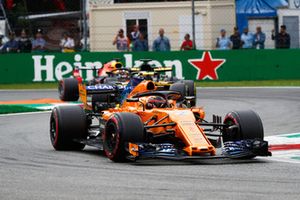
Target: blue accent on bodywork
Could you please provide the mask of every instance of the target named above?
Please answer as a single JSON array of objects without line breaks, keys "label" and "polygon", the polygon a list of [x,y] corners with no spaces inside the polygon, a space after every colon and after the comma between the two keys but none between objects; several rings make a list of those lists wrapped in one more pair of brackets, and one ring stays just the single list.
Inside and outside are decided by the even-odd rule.
[{"label": "blue accent on bodywork", "polygon": [[126,99],[127,97],[136,86],[144,80],[145,79],[141,78],[133,77],[135,78],[131,78],[129,82],[125,87],[122,93],[121,94],[121,103],[123,103]]},{"label": "blue accent on bodywork", "polygon": [[150,157],[163,156],[174,157],[178,156],[176,147],[175,149],[174,146],[174,145],[168,143],[156,144],[149,144],[141,143],[143,144],[139,144],[139,155],[143,157]]},{"label": "blue accent on bodywork", "polygon": [[255,139],[247,139],[249,140],[232,141],[224,142],[224,145],[222,149],[222,154],[226,156],[234,158],[234,157],[239,158],[250,156],[263,155],[269,155],[268,148],[268,144],[266,141]]},{"label": "blue accent on bodywork", "polygon": [[189,156],[181,149],[177,149],[173,144],[167,143],[156,144],[146,143],[137,143],[139,156],[136,158],[159,158],[176,160],[197,159],[205,159],[226,158],[230,158],[234,159],[239,158],[251,158],[257,156],[271,156],[271,154],[268,150],[268,142],[260,139],[247,139],[249,140],[232,141],[224,142],[224,147],[222,147],[222,155],[216,155],[212,156],[208,155],[203,155]]}]

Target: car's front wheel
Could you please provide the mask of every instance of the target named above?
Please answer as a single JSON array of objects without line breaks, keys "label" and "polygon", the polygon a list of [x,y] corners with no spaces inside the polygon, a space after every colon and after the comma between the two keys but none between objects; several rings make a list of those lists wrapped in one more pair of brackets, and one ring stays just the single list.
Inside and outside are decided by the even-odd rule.
[{"label": "car's front wheel", "polygon": [[230,112],[225,116],[224,123],[225,124],[229,126],[234,127],[233,129],[225,129],[223,132],[223,141],[234,141],[250,139],[259,139],[263,140],[264,136],[263,124],[262,123],[261,119],[257,113],[251,110],[246,110],[242,111],[234,111]]},{"label": "car's front wheel", "polygon": [[145,138],[145,134],[144,127],[143,123],[138,115],[132,113],[124,112],[119,113],[115,113],[107,122],[105,128],[105,132],[103,135],[104,150],[107,157],[112,160],[116,162],[121,162],[126,160],[127,153],[126,148],[126,144],[129,142],[143,142]]}]

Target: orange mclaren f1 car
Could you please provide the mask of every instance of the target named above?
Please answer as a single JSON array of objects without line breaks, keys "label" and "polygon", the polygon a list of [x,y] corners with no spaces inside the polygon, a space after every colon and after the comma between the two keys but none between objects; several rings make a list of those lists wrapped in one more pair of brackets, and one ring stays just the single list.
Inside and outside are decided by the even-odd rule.
[{"label": "orange mclaren f1 car", "polygon": [[[91,109],[88,100],[83,96],[83,106],[58,106],[53,109],[50,120],[50,139],[55,150],[81,150],[87,145],[96,147],[103,150],[108,158],[116,162],[128,160],[134,161],[139,159],[154,158],[181,160],[191,159],[234,158],[243,158],[247,159],[259,156],[267,156],[271,155],[268,149],[268,143],[263,140],[264,136],[263,127],[260,117],[254,111],[233,111],[227,114],[223,122],[219,116],[213,116],[213,122],[209,122],[205,120],[205,113],[203,109],[194,107],[189,108],[176,102],[181,97],[181,93],[176,91],[166,91],[156,90],[155,84],[151,81],[144,80],[132,90],[123,104],[119,105],[109,101],[108,94],[115,94],[113,88],[104,87],[96,92],[100,95],[102,89],[104,97],[103,101],[99,101],[94,105],[98,109]],[[185,96],[187,104],[194,99],[193,97]]]}]

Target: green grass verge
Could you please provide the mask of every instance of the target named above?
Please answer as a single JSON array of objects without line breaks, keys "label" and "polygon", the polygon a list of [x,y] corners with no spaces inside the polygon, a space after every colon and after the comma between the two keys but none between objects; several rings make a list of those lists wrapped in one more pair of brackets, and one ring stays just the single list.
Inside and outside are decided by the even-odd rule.
[{"label": "green grass verge", "polygon": [[17,113],[32,112],[36,112],[41,110],[32,107],[28,107],[20,105],[0,105],[0,114]]},{"label": "green grass verge", "polygon": [[[240,81],[228,82],[208,81],[197,81],[196,84],[197,87],[247,87],[258,86],[256,87],[263,86],[300,86],[300,80],[268,80],[266,81]],[[58,87],[58,83],[33,83],[29,84],[0,84],[0,89],[57,89]]]},{"label": "green grass verge", "polygon": [[54,89],[58,88],[58,83],[32,83],[28,84],[0,84],[0,89]]}]

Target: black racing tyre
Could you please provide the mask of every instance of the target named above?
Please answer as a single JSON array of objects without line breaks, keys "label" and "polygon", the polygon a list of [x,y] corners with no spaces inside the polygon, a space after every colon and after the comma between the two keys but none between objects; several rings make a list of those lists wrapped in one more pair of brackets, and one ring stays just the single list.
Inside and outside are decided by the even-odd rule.
[{"label": "black racing tyre", "polygon": [[59,91],[59,98],[64,101],[77,101],[79,97],[78,82],[78,80],[74,78],[67,78],[60,81],[59,82],[58,93]]},{"label": "black racing tyre", "polygon": [[138,115],[131,113],[125,112],[120,113],[115,113],[107,122],[105,127],[105,131],[103,137],[104,151],[107,157],[113,161],[118,162],[126,161],[126,157],[128,153],[126,150],[126,144],[129,142],[145,142],[145,132],[143,123]]},{"label": "black racing tyre", "polygon": [[77,106],[58,106],[60,107],[55,107],[52,111],[50,119],[50,139],[54,149],[59,150],[82,150],[86,145],[75,141],[81,139],[86,139],[87,135],[87,119],[85,113],[81,107]]},{"label": "black racing tyre", "polygon": [[[183,102],[185,97],[188,96],[195,96],[195,91],[194,82],[189,80],[185,80],[187,81],[182,81],[175,83],[171,85],[169,90],[174,91],[180,92],[182,96],[176,101],[180,103],[182,103]],[[189,106],[195,106],[197,101],[193,100],[190,103],[192,104]]]},{"label": "black racing tyre", "polygon": [[195,96],[195,86],[194,81],[190,80],[182,80],[183,81],[180,81],[186,85],[186,95],[189,96]]},{"label": "black racing tyre", "polygon": [[180,102],[183,101],[185,96],[186,96],[186,85],[183,83],[175,83],[171,85],[169,90],[172,91],[176,91],[181,93],[181,98],[176,101]]},{"label": "black racing tyre", "polygon": [[176,82],[181,80],[176,77],[173,76],[169,77],[168,77],[163,80],[165,81]]},{"label": "black racing tyre", "polygon": [[224,123],[231,126],[232,125],[237,125],[237,128],[230,130],[225,128],[223,132],[223,140],[224,142],[229,141],[233,141],[249,139],[259,139],[263,140],[264,136],[264,132],[263,125],[261,119],[257,113],[251,110],[246,110],[244,111],[233,111],[229,113],[225,116]]},{"label": "black racing tyre", "polygon": [[196,93],[194,81],[190,80],[182,80],[182,83],[184,83],[186,87],[186,96],[194,96],[195,98],[195,100],[193,101],[191,101],[191,106],[195,106],[196,104]]}]

